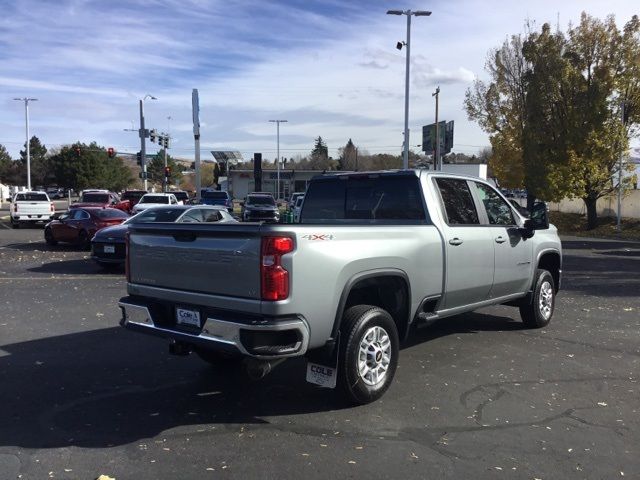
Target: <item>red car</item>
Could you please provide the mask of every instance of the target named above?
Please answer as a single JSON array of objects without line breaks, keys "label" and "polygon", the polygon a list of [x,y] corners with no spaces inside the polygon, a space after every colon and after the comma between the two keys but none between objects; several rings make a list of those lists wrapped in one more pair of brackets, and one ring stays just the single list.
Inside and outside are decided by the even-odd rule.
[{"label": "red car", "polygon": [[44,231],[44,236],[45,240],[48,245],[55,245],[59,242],[73,243],[79,245],[85,249],[89,249],[91,244],[91,239],[97,231],[108,226],[118,225],[130,217],[126,212],[113,208],[91,207],[76,207],[64,213],[57,219],[53,220],[46,225]]},{"label": "red car", "polygon": [[71,205],[70,208],[98,207],[105,208],[113,208],[128,212],[131,210],[131,202],[128,200],[121,200],[117,194],[106,190],[95,190],[91,191],[85,191],[83,192],[79,201]]}]

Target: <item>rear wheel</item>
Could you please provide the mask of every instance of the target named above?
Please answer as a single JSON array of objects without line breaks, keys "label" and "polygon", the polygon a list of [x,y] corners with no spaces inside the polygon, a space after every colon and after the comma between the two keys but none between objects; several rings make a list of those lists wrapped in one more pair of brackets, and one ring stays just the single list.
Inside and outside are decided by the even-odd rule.
[{"label": "rear wheel", "polygon": [[391,384],[396,370],[399,352],[399,338],[396,325],[392,317],[384,309],[369,305],[360,305],[349,308],[344,315],[341,328],[341,338],[338,365],[338,377],[341,390],[350,401],[357,404],[365,404],[376,400],[384,394]]},{"label": "rear wheel", "polygon": [[45,228],[44,233],[45,242],[50,246],[54,246],[58,244],[53,235],[51,228]]},{"label": "rear wheel", "polygon": [[14,221],[12,218],[11,221],[11,225],[13,229],[17,229],[21,226],[20,225],[19,221]]},{"label": "rear wheel", "polygon": [[529,303],[521,304],[519,308],[521,317],[526,327],[531,328],[541,328],[549,324],[555,308],[555,287],[553,277],[549,271],[539,268],[536,272],[536,279],[533,291],[533,300]]}]

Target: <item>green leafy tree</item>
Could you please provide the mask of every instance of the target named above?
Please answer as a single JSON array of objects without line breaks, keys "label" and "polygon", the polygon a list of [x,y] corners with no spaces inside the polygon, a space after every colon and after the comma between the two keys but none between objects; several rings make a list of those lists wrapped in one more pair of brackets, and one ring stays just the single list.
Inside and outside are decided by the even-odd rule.
[{"label": "green leafy tree", "polygon": [[[159,150],[155,156],[151,160],[147,166],[147,170],[151,175],[154,183],[161,185],[164,178],[164,155],[163,150]],[[182,166],[176,162],[174,158],[167,154],[167,166],[171,168],[170,182],[169,180],[170,185],[180,185],[182,178]]]},{"label": "green leafy tree", "polygon": [[[30,153],[30,162],[31,183],[34,188],[38,186],[46,186],[52,183],[54,179],[51,170],[49,159],[47,156],[47,148],[41,142],[37,136],[32,136],[29,141]],[[20,157],[18,161],[21,176],[24,180],[23,183],[27,184],[27,165],[26,144],[25,142],[24,149],[20,151]]]},{"label": "green leafy tree", "polygon": [[[569,28],[566,34],[558,31],[554,33],[548,24],[543,25],[540,32],[530,32],[524,41],[519,37],[513,37],[494,53],[487,65],[492,80],[488,85],[478,81],[466,94],[465,105],[469,118],[478,122],[489,134],[493,150],[490,165],[503,185],[513,186],[522,181],[530,193],[529,202],[535,197],[550,200],[577,197],[584,201],[587,211],[587,228],[594,228],[597,223],[596,201],[617,188],[618,157],[628,146],[629,138],[637,134],[640,99],[640,65],[636,57],[640,47],[640,22],[635,15],[620,32],[612,15],[603,21],[583,13],[579,24]],[[622,103],[630,115],[624,124],[620,121]]]},{"label": "green leafy tree", "polygon": [[526,73],[530,67],[522,52],[523,40],[522,35],[513,35],[498,48],[491,52],[484,67],[489,75],[489,83],[476,80],[471,88],[466,91],[464,105],[469,119],[477,122],[484,131],[488,133],[492,149],[490,166],[502,185],[513,188],[520,187],[525,183],[523,152],[523,141],[526,112]]},{"label": "green leafy tree", "polygon": [[8,179],[9,171],[11,166],[13,162],[9,154],[4,145],[0,144],[0,183],[5,183]]},{"label": "green leafy tree", "polygon": [[103,188],[115,191],[124,189],[133,183],[134,179],[131,170],[125,165],[120,157],[109,158],[106,149],[93,142],[89,145],[79,142],[62,147],[58,153],[50,157],[52,171],[57,185],[78,191],[89,188]]}]

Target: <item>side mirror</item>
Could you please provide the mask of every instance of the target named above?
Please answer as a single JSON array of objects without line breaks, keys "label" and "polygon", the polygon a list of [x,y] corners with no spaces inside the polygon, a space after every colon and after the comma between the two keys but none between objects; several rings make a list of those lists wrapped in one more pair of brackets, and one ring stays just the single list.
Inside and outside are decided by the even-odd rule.
[{"label": "side mirror", "polygon": [[[549,228],[549,221],[548,216],[547,207],[546,203],[542,202],[538,202],[533,205],[530,216],[529,220],[532,226],[532,230],[543,230]],[[525,226],[527,223],[525,221]]]}]

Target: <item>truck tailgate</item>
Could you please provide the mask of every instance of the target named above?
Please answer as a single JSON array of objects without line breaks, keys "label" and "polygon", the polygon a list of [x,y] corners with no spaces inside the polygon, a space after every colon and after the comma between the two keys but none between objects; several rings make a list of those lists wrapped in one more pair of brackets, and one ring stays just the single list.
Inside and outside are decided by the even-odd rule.
[{"label": "truck tailgate", "polygon": [[23,201],[19,201],[15,203],[14,211],[20,215],[44,215],[48,216],[54,214],[51,210],[51,202],[45,201],[29,201],[25,200]]},{"label": "truck tailgate", "polygon": [[129,250],[128,254],[130,283],[190,292],[256,299],[260,299],[260,252],[261,246],[260,225],[236,224],[217,225],[204,223],[166,224],[132,224],[129,229]]}]

